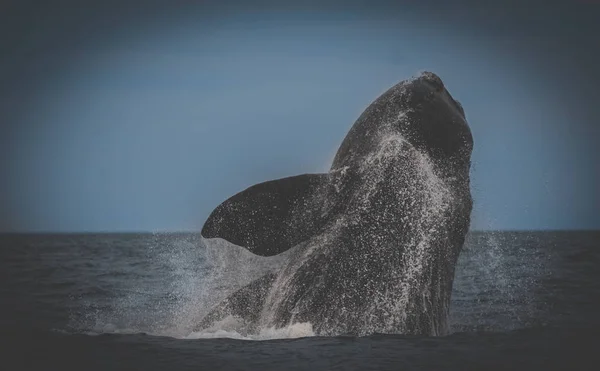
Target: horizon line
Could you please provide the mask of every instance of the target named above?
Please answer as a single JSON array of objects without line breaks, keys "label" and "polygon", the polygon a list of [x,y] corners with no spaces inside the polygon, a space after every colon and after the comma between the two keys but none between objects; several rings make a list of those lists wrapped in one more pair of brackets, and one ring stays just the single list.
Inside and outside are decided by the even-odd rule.
[{"label": "horizon line", "polygon": [[[33,231],[0,231],[0,235],[13,234],[48,235],[61,235],[104,234],[196,234],[200,235],[201,230],[187,230],[183,229],[181,230],[107,230],[71,231],[31,230]],[[521,233],[534,232],[600,232],[600,228],[581,228],[583,229],[575,228],[570,229],[562,228],[560,229],[479,229],[469,230],[468,233],[510,232]]]}]

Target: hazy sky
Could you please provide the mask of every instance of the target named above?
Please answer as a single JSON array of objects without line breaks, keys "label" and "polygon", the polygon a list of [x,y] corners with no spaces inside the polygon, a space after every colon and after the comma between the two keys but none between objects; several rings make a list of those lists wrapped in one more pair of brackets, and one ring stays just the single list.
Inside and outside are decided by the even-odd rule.
[{"label": "hazy sky", "polygon": [[212,209],[232,194],[258,182],[296,174],[326,170],[344,136],[363,109],[390,86],[425,69],[439,74],[453,96],[463,104],[474,136],[472,183],[475,203],[472,229],[600,229],[600,148],[599,67],[600,3],[592,1],[564,1],[551,6],[542,2],[470,2],[394,2],[353,0],[344,2],[183,1],[107,2],[90,7],[74,2],[16,2],[0,5],[0,231],[128,231],[199,230]]}]

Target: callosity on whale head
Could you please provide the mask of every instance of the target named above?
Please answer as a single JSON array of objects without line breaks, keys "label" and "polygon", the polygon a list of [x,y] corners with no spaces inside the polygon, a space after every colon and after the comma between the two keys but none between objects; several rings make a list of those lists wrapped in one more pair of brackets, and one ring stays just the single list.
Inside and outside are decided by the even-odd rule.
[{"label": "callosity on whale head", "polygon": [[252,283],[232,295],[215,308],[201,323],[200,328],[231,314],[249,323],[250,328],[281,327],[298,322],[310,322],[316,333],[321,335],[395,333],[441,335],[448,332],[447,318],[455,265],[468,230],[472,204],[469,186],[470,156],[474,142],[461,105],[453,99],[438,76],[427,71],[419,76],[397,84],[374,101],[357,120],[343,141],[327,174],[307,174],[259,184],[235,195],[215,209],[202,230],[205,239],[220,238],[245,247],[256,254],[270,256],[289,250],[283,268]]}]

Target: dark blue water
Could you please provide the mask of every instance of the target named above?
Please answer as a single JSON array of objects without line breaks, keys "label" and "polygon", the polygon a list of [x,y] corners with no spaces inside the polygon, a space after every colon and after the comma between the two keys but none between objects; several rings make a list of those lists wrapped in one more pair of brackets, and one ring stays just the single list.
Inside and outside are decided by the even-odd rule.
[{"label": "dark blue water", "polygon": [[216,294],[245,279],[235,270],[223,272],[223,264],[208,256],[197,234],[132,234],[0,235],[0,317],[2,369],[122,369],[131,370],[296,369],[436,369],[452,370],[525,369],[600,369],[600,319],[600,232],[496,232],[471,234],[459,260],[452,299],[451,316],[452,335],[441,337],[425,337],[375,334],[365,337],[313,337],[302,328],[266,332],[251,339],[231,331],[208,333],[194,332],[194,326]]}]

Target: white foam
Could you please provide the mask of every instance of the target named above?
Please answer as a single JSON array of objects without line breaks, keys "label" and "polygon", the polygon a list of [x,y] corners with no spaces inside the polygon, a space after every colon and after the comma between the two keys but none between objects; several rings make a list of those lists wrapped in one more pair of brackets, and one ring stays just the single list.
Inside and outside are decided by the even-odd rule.
[{"label": "white foam", "polygon": [[[224,338],[228,338],[244,340],[260,340],[289,339],[315,336],[312,325],[308,322],[303,323],[297,323],[281,328],[273,328],[275,327],[261,329],[258,334],[244,334],[232,329],[229,330],[214,328],[218,326],[213,326],[213,328],[197,332],[193,332],[183,339],[203,339]],[[220,322],[226,322],[231,320],[231,318],[227,318]]]},{"label": "white foam", "polygon": [[109,325],[90,331],[85,331],[81,333],[90,336],[97,336],[105,334],[124,335],[128,335],[143,334],[153,336],[169,337],[177,339],[187,340],[224,338],[241,340],[258,341],[281,339],[294,339],[315,336],[312,324],[308,322],[302,323],[297,323],[281,328],[264,328],[255,334],[244,331],[243,324],[233,317],[228,317],[210,328],[196,332],[192,332],[186,335],[171,331],[145,332],[138,329],[120,329],[113,325]]}]

